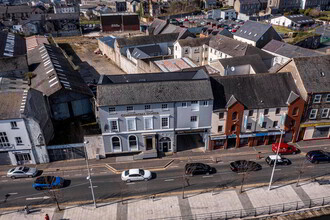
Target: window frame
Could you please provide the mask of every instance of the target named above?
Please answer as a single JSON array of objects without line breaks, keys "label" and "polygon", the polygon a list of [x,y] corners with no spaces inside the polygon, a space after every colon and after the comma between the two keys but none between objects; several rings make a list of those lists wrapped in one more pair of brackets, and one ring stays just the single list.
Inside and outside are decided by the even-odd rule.
[{"label": "window frame", "polygon": [[[139,144],[138,137],[135,135],[132,134],[128,136],[127,140],[129,149],[130,149],[130,151],[139,151]],[[130,137],[135,137],[136,145],[136,149],[134,150],[132,150],[131,143],[130,145],[131,142]]]},{"label": "window frame", "polygon": [[205,100],[204,102],[203,100],[202,106],[204,107],[208,107],[209,103],[208,105],[209,101]]},{"label": "window frame", "polygon": [[278,121],[273,121],[273,128],[277,127],[278,125]]},{"label": "window frame", "polygon": [[[116,113],[116,107],[114,106],[110,106],[112,107],[108,107],[109,114],[113,114]],[[109,110],[112,109],[113,109],[113,111]]]},{"label": "window frame", "polygon": [[10,147],[10,143],[7,135],[6,132],[0,132],[0,148],[5,147]]},{"label": "window frame", "polygon": [[[130,131],[136,131],[137,129],[136,121],[136,117],[126,117],[125,119],[126,121],[126,125],[128,133]],[[131,130],[129,127],[129,121],[133,121],[133,127]]]},{"label": "window frame", "polygon": [[161,109],[164,111],[169,110],[168,105],[167,103],[162,103],[161,105]]},{"label": "window frame", "polygon": [[[223,132],[223,125],[219,125],[218,128],[218,133]],[[219,129],[220,128],[222,129]]]},{"label": "window frame", "polygon": [[[153,120],[153,116],[144,116],[144,129],[146,130],[153,130],[154,129]],[[146,120],[151,120],[151,128],[149,129],[147,128],[146,123],[147,125]]]},{"label": "window frame", "polygon": [[187,102],[182,102],[181,105],[182,108],[187,108]]},{"label": "window frame", "polygon": [[144,108],[146,111],[151,110],[151,105],[149,104],[145,105],[144,104]]},{"label": "window frame", "polygon": [[[160,116],[160,128],[163,129],[168,129],[170,127],[170,123],[169,116]],[[165,126],[163,126],[163,119],[167,119],[167,125]]]},{"label": "window frame", "polygon": [[[321,118],[324,119],[329,117],[329,113],[330,109],[328,108],[323,108],[321,114]],[[323,115],[326,110],[326,115],[324,118]]]},{"label": "window frame", "polygon": [[[111,141],[112,152],[122,152],[122,148],[121,139],[119,136],[112,136],[110,141]],[[120,149],[115,151],[113,141],[114,138],[118,138],[119,147]]]},{"label": "window frame", "polygon": [[330,94],[327,94],[326,98],[326,102],[329,103],[330,101]]},{"label": "window frame", "polygon": [[24,145],[21,137],[15,137],[16,146],[17,145]]},{"label": "window frame", "polygon": [[[197,122],[198,120],[198,116],[191,116],[190,118],[190,122]],[[193,121],[193,119],[194,119],[194,120]]]},{"label": "window frame", "polygon": [[[130,105],[128,106],[126,106],[126,111],[129,112],[134,112],[134,106]],[[129,108],[132,108],[130,111]]]},{"label": "window frame", "polygon": [[281,108],[276,108],[275,113],[277,115],[279,115],[281,112]]},{"label": "window frame", "polygon": [[[318,109],[311,109],[309,116],[309,119],[316,119],[317,117]],[[315,116],[313,117],[310,116],[313,115],[315,114]]]},{"label": "window frame", "polygon": [[250,123],[247,123],[246,130],[252,130],[252,122],[248,122]]},{"label": "window frame", "polygon": [[[108,118],[109,128],[110,132],[119,132],[119,125],[118,118],[110,118],[109,120]],[[116,124],[117,129],[112,129],[112,122],[115,122]]]},{"label": "window frame", "polygon": [[[318,95],[315,95],[313,99],[313,103],[321,103],[322,95],[320,94],[316,94]],[[317,99],[317,97],[318,97],[318,98]]]}]

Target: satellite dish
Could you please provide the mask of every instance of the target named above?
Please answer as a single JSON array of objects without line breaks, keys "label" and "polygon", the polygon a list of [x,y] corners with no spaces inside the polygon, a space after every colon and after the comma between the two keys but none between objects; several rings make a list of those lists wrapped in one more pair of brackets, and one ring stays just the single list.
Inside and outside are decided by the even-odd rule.
[{"label": "satellite dish", "polygon": [[235,67],[234,66],[230,68],[232,72],[235,71]]}]

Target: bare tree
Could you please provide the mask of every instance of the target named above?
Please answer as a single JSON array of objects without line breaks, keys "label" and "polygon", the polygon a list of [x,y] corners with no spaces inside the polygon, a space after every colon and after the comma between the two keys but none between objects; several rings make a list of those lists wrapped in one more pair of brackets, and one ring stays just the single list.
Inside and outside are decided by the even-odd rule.
[{"label": "bare tree", "polygon": [[299,182],[301,177],[305,170],[306,166],[305,167],[307,160],[305,159],[301,164],[299,169],[298,172],[299,174],[297,179],[296,186],[297,188],[299,186]]},{"label": "bare tree", "polygon": [[45,194],[45,198],[47,197],[53,201],[56,205],[58,209],[58,211],[61,211],[62,210],[60,206],[60,202],[63,198],[63,194],[59,187],[53,187],[55,188],[44,190],[43,193]]}]

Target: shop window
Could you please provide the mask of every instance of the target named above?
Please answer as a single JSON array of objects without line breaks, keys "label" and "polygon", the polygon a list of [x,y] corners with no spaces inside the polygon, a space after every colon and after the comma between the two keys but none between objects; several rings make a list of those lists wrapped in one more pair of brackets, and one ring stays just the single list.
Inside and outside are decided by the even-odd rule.
[{"label": "shop window", "polygon": [[237,112],[233,112],[232,116],[232,120],[236,120],[237,118]]},{"label": "shop window", "polygon": [[249,110],[249,116],[253,116],[254,110]]},{"label": "shop window", "polygon": [[223,128],[223,126],[218,126],[218,132],[222,132]]},{"label": "shop window", "polygon": [[119,137],[112,137],[111,141],[112,143],[113,151],[116,152],[121,151],[121,142]]},{"label": "shop window", "polygon": [[252,126],[252,123],[247,123],[247,127],[246,128],[247,130],[251,130]]},{"label": "shop window", "polygon": [[296,106],[293,110],[292,114],[293,116],[297,116],[299,113],[299,108],[297,107]]},{"label": "shop window", "polygon": [[267,122],[263,122],[262,124],[262,128],[266,128],[267,124]]},{"label": "shop window", "polygon": [[329,113],[329,109],[325,108],[326,109],[323,109],[321,114],[321,118],[328,118]]}]

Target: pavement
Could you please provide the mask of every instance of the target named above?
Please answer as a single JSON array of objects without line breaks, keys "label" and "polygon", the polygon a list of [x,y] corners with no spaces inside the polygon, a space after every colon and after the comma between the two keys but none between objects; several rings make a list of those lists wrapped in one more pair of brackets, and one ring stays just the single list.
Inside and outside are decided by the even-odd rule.
[{"label": "pavement", "polygon": [[274,186],[269,192],[268,187],[245,187],[243,193],[239,193],[237,189],[202,192],[188,192],[183,196],[181,192],[174,195],[163,197],[151,197],[140,199],[133,199],[121,201],[114,201],[107,203],[97,203],[98,208],[96,210],[93,205],[77,205],[65,206],[61,205],[62,211],[57,211],[57,207],[43,207],[31,208],[32,213],[27,214],[22,211],[14,210],[8,210],[0,212],[0,220],[21,219],[43,219],[46,213],[50,216],[52,220],[67,219],[77,220],[90,219],[110,219],[125,220],[133,219],[137,220],[156,219],[210,219],[216,217],[220,219],[225,218],[251,216],[264,216],[269,214],[276,215],[290,214],[298,209],[307,211],[311,207],[330,206],[330,185],[320,185],[318,182],[312,181],[302,182],[297,188],[295,184],[287,185],[280,185]]},{"label": "pavement", "polygon": [[[118,173],[124,170],[132,168],[151,168],[155,171],[163,169],[167,167],[171,164],[174,164],[178,161],[195,161],[209,159],[216,162],[220,162],[230,156],[234,156],[253,155],[257,156],[259,151],[261,156],[272,154],[271,145],[262,146],[221,149],[203,152],[191,150],[183,151],[174,153],[171,155],[161,158],[150,159],[139,161],[133,161],[131,160],[127,161],[120,159],[123,156],[113,157],[109,157],[99,160],[93,159],[88,161],[91,168],[105,167],[114,173]],[[45,172],[65,171],[72,170],[81,170],[86,169],[86,163],[84,159],[77,159],[71,160],[58,161],[45,164],[29,165]],[[324,140],[302,141],[295,144],[298,148],[307,150],[312,147],[324,147],[324,150],[330,151],[330,147],[329,138]],[[16,166],[4,165],[0,167],[0,175],[5,175],[9,169]]]}]

